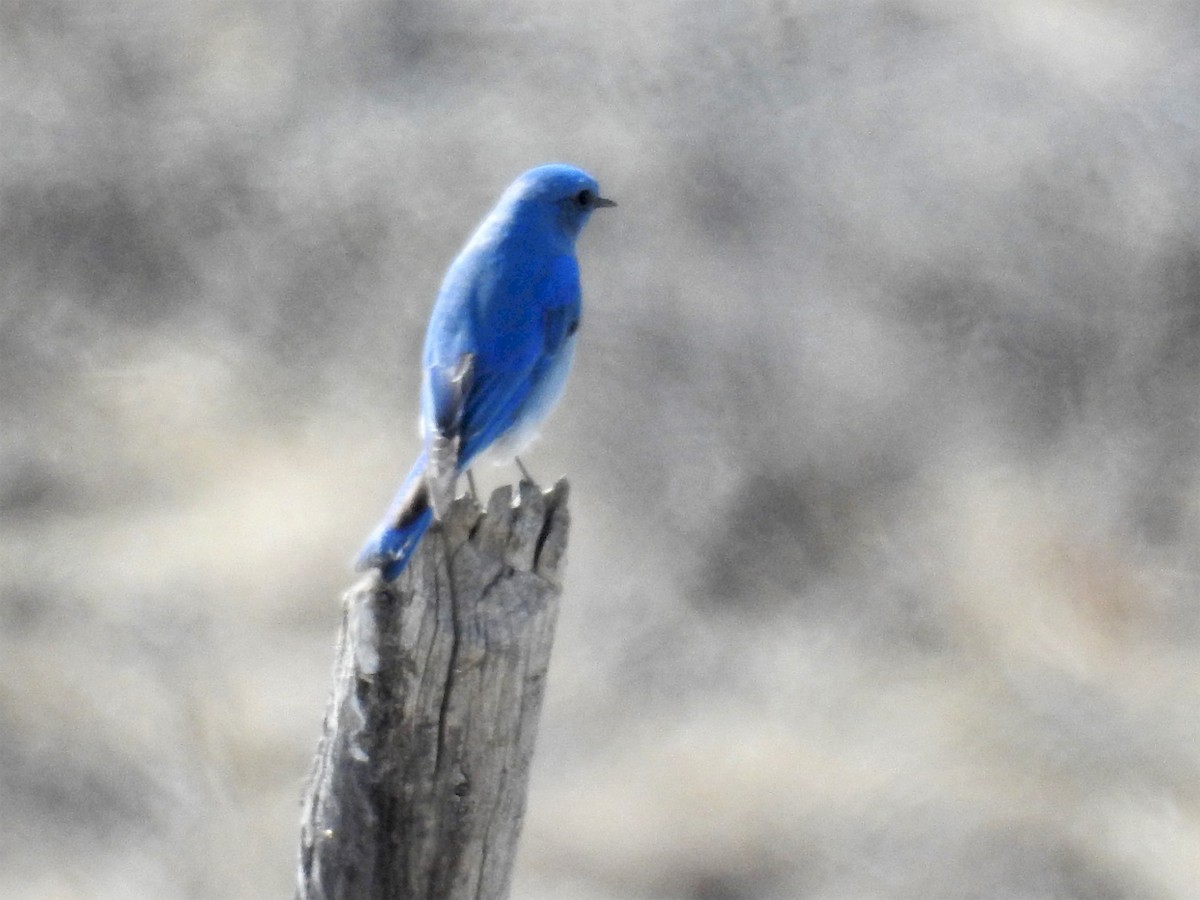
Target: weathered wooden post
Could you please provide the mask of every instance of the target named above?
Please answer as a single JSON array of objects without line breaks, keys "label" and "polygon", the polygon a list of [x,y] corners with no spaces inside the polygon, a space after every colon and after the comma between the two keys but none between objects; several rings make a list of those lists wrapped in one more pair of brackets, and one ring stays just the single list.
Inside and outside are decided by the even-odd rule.
[{"label": "weathered wooden post", "polygon": [[444,522],[430,530],[399,580],[386,586],[373,571],[347,591],[325,724],[303,808],[297,894],[299,900],[453,900],[464,898],[498,900],[507,896],[524,810],[527,783],[556,620],[569,521],[565,480],[546,493],[523,481],[514,504],[511,486],[493,492],[486,513],[471,498],[458,499]]}]

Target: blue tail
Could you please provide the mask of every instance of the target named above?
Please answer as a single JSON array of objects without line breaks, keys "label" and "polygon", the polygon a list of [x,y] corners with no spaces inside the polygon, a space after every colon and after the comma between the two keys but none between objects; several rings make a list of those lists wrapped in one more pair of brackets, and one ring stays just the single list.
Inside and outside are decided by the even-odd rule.
[{"label": "blue tail", "polygon": [[356,562],[356,569],[380,568],[384,581],[392,581],[402,572],[432,521],[433,515],[424,478],[427,459],[423,450],[402,485],[386,516],[372,534],[358,555]]}]

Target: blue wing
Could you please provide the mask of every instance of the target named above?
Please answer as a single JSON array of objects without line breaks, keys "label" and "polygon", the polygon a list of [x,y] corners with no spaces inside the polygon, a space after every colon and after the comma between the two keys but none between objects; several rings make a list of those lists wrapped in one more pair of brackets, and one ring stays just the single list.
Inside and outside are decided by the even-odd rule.
[{"label": "blue wing", "polygon": [[[462,472],[480,452],[505,437],[537,425],[557,399],[569,367],[580,316],[579,270],[572,255],[552,256],[538,271],[517,264],[489,279],[470,279],[472,290],[455,293],[455,279],[449,277],[429,331],[438,338],[426,345],[426,377],[423,405],[424,428],[460,438],[458,468]],[[462,361],[469,356],[471,370],[462,378]]]}]

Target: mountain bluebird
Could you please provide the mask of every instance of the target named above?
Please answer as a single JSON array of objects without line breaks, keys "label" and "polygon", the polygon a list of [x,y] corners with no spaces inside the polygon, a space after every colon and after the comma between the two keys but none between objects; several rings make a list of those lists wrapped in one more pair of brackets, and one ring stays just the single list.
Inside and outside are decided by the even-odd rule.
[{"label": "mountain bluebird", "polygon": [[600,195],[596,180],[579,168],[555,163],[526,171],[507,189],[451,265],[436,299],[424,344],[420,426],[424,446],[387,513],[358,556],[358,569],[378,567],[389,582],[399,575],[434,517],[442,518],[454,496],[455,480],[485,451],[498,462],[512,459],[535,436],[537,427],[558,400],[570,367],[581,314],[579,273],[574,243],[593,210],[617,205]]}]

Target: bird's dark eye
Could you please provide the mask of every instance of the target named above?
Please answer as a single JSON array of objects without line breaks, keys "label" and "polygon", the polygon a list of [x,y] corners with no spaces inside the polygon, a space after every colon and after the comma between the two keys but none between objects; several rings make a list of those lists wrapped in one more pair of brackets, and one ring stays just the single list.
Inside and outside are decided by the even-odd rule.
[{"label": "bird's dark eye", "polygon": [[592,203],[593,195],[591,191],[587,189],[583,189],[576,195],[575,199],[578,205],[582,207],[588,206]]}]

